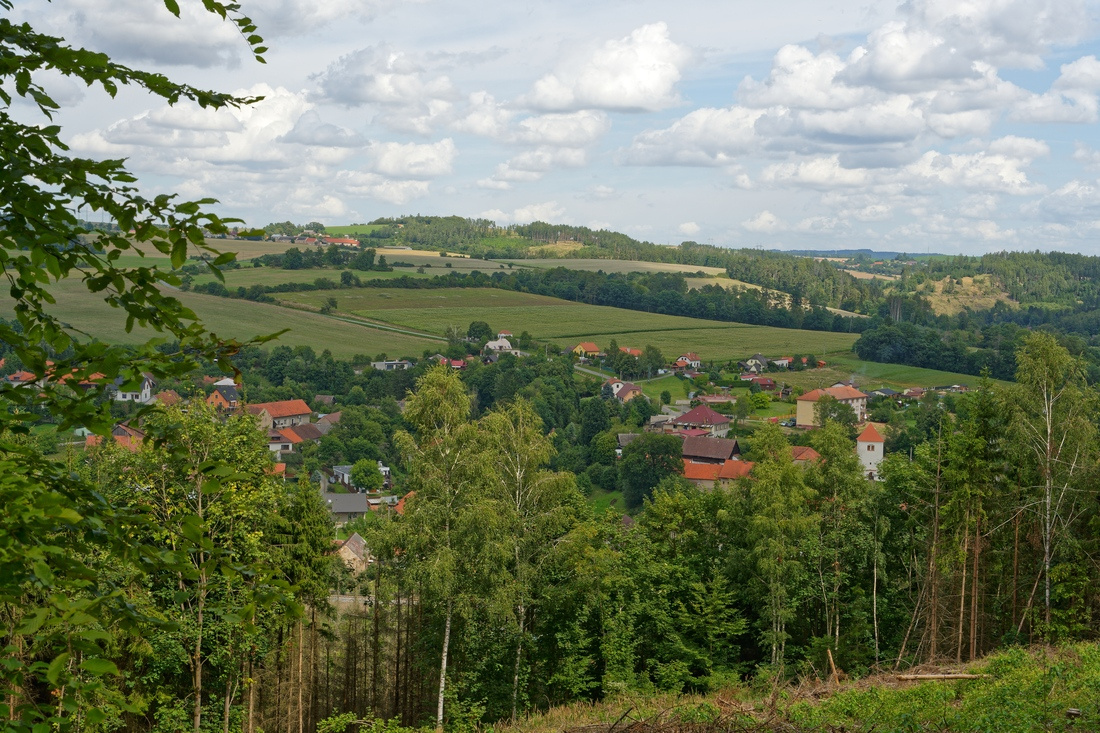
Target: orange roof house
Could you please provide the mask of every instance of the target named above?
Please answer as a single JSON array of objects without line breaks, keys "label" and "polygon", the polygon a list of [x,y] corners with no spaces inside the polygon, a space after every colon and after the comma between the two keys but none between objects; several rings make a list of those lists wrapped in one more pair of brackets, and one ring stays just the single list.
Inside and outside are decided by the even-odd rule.
[{"label": "orange roof house", "polygon": [[839,402],[847,405],[853,409],[857,422],[865,419],[868,395],[846,384],[822,389],[816,389],[799,396],[796,401],[796,424],[800,427],[812,427],[817,426],[814,406],[825,396],[830,396]]},{"label": "orange roof house", "polygon": [[716,483],[721,486],[728,486],[732,481],[749,476],[754,465],[752,462],[733,459],[727,460],[720,464],[708,463],[695,463],[684,459],[682,477],[700,488],[712,488]]},{"label": "orange roof house", "polygon": [[802,465],[819,461],[821,458],[820,454],[814,449],[808,446],[793,446],[791,450],[793,463]]},{"label": "orange roof house", "polygon": [[260,426],[265,429],[279,429],[307,423],[312,415],[312,411],[303,399],[273,402],[248,405],[246,409],[250,414],[257,415],[260,419]]},{"label": "orange roof house", "polygon": [[600,352],[599,347],[593,342],[581,342],[572,349],[572,353],[578,356],[585,357],[596,357]]}]

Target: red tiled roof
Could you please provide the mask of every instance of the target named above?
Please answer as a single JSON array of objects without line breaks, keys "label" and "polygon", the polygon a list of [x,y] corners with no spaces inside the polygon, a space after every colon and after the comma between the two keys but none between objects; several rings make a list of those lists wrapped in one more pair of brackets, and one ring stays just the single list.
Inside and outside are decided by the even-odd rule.
[{"label": "red tiled roof", "polygon": [[867,426],[857,439],[858,442],[869,442],[884,443],[884,439],[875,428],[873,423],[868,423]]},{"label": "red tiled roof", "polygon": [[701,481],[732,480],[748,476],[754,466],[752,462],[736,460],[727,460],[721,464],[693,463],[685,459],[684,464],[683,477],[689,480]]},{"label": "red tiled roof", "polygon": [[674,420],[671,423],[678,425],[686,424],[695,425],[721,425],[730,423],[730,418],[718,413],[706,405],[700,405]]},{"label": "red tiled roof", "polygon": [[696,437],[687,434],[691,433],[702,432],[706,435],[706,431],[692,431],[682,431],[685,436],[682,455],[688,458],[702,458],[714,460],[729,460],[734,454],[738,444],[735,440],[709,437]]},{"label": "red tiled roof", "polygon": [[838,400],[847,400],[863,398],[869,397],[860,391],[849,386],[845,386],[831,387],[823,389],[816,389],[802,395],[797,398],[798,401],[818,401],[825,395],[831,396]]},{"label": "red tiled roof", "polygon": [[821,456],[816,450],[808,446],[793,446],[791,450],[792,454],[792,460],[796,462],[812,462],[820,460]]},{"label": "red tiled roof", "polygon": [[182,400],[179,394],[173,390],[166,390],[156,394],[155,397],[156,401],[161,404],[167,406],[172,406],[177,404]]},{"label": "red tiled roof", "polygon": [[593,342],[581,342],[578,346],[582,351],[589,352],[599,352],[599,347]]},{"label": "red tiled roof", "polygon": [[323,435],[315,425],[306,423],[301,425],[284,428],[277,432],[285,438],[287,442],[295,445],[304,441],[316,440],[320,439]]},{"label": "red tiled roof", "polygon": [[301,399],[290,400],[250,405],[246,409],[252,414],[258,414],[265,411],[271,418],[275,419],[301,415],[310,415],[312,412],[308,405]]}]

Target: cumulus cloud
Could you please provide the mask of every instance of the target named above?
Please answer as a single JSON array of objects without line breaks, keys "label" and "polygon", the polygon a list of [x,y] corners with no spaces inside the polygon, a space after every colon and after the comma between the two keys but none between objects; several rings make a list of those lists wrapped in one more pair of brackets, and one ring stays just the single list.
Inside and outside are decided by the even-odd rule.
[{"label": "cumulus cloud", "polygon": [[631,112],[660,110],[679,104],[679,98],[675,88],[690,57],[688,50],[670,40],[667,24],[661,22],[639,27],[626,37],[608,41],[579,65],[567,66],[539,79],[523,101],[532,107],[545,110],[599,109]]},{"label": "cumulus cloud", "polygon": [[143,0],[115,0],[110,10],[110,18],[105,18],[103,4],[94,0],[68,0],[55,11],[68,13],[67,20],[72,26],[71,36],[89,47],[106,53],[117,61],[137,61],[205,68],[222,66],[235,67],[250,51],[233,24],[221,20],[219,16],[206,12],[199,3],[179,3],[180,15],[177,19],[160,3],[150,3]]},{"label": "cumulus cloud", "polygon": [[452,139],[448,138],[435,143],[425,144],[388,142],[372,144],[369,153],[372,163],[372,169],[376,172],[392,178],[427,180],[451,173],[456,152],[456,147]]},{"label": "cumulus cloud", "polygon": [[548,114],[526,118],[519,123],[515,139],[528,143],[578,148],[590,145],[606,133],[610,127],[610,121],[607,115],[602,112],[587,110],[566,114]]},{"label": "cumulus cloud", "polygon": [[465,110],[452,123],[453,129],[460,131],[491,138],[502,139],[510,132],[509,126],[515,112],[498,103],[492,94],[484,91],[469,94]]},{"label": "cumulus cloud", "polygon": [[786,227],[777,216],[768,210],[760,211],[756,216],[742,222],[740,226],[749,231],[761,233],[773,233],[784,230]]},{"label": "cumulus cloud", "polygon": [[566,211],[555,201],[529,204],[515,209],[511,213],[498,209],[493,209],[483,212],[479,216],[483,218],[490,219],[498,223],[514,223],[523,224],[535,221],[560,222]]},{"label": "cumulus cloud", "polygon": [[688,236],[693,236],[699,233],[701,230],[700,226],[695,221],[690,221],[679,224],[678,231],[682,234]]},{"label": "cumulus cloud", "polygon": [[302,145],[344,148],[361,147],[364,143],[362,136],[355,132],[331,123],[324,122],[318,113],[312,109],[305,112],[297,121],[291,131],[279,138],[281,142],[297,143]]},{"label": "cumulus cloud", "polygon": [[314,78],[318,86],[317,99],[342,105],[349,108],[368,105],[377,108],[376,120],[392,129],[427,134],[448,118],[458,94],[447,76],[433,73],[419,60],[387,46],[377,46],[361,49],[344,56]]},{"label": "cumulus cloud", "polygon": [[624,154],[624,161],[640,165],[727,165],[734,162],[738,157],[758,148],[761,141],[756,138],[755,122],[762,116],[762,112],[741,107],[726,109],[705,108],[693,111],[664,130],[647,131],[636,136]]}]

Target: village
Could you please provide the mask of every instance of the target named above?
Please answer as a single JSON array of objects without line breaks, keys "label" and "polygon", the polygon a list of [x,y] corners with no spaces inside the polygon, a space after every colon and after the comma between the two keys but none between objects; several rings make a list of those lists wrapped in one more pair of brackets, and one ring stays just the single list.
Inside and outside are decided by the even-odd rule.
[{"label": "village", "polygon": [[[577,343],[569,352],[578,378],[600,376],[599,398],[629,409],[638,399],[647,411],[641,424],[613,427],[616,458],[621,458],[624,449],[644,434],[672,435],[682,440],[680,476],[703,490],[752,477],[753,463],[741,457],[746,428],[737,425],[757,407],[781,401],[790,404],[790,416],[766,418],[792,436],[821,425],[823,404],[852,423],[857,433],[855,448],[868,480],[879,480],[878,467],[884,456],[884,426],[869,420],[867,401],[880,398],[901,404],[922,398],[924,390],[914,388],[900,392],[884,387],[864,393],[852,383],[838,383],[804,392],[784,384],[783,374],[793,368],[821,368],[824,361],[788,356],[766,357],[759,352],[736,363],[736,384],[716,384],[707,377],[714,370],[696,352],[682,352],[656,369],[655,378],[673,376],[688,385],[687,398],[654,400],[644,394],[641,378],[635,382],[606,374],[614,361],[620,365],[644,358],[645,350],[626,346],[616,347],[617,360],[608,359],[608,353],[592,342]],[[307,446],[316,445],[340,423],[345,395],[315,395],[312,400],[298,399],[247,403],[240,378],[203,376],[195,383],[192,399],[200,398],[220,415],[247,413],[266,437],[275,475],[291,481],[300,477],[300,461],[288,468]],[[377,511],[403,513],[406,497],[397,472],[380,459],[353,463],[324,465],[309,472],[307,477],[320,491],[337,525],[343,525]],[[475,364],[493,365],[503,358],[530,359],[531,355],[513,346],[513,333],[501,329],[472,345],[466,358],[452,358],[439,353],[421,358],[380,359],[368,365],[375,372],[402,372],[437,364],[462,373]],[[139,385],[123,385],[120,378],[107,387],[112,401],[131,406],[180,404],[184,399],[175,390],[158,390],[156,382],[147,374]],[[131,450],[138,450],[144,437],[139,420],[121,419],[112,430],[113,441]],[[794,443],[791,454],[794,464],[805,465],[821,459],[811,446]],[[20,371],[4,377],[9,384],[25,384],[36,379],[32,373]],[[84,435],[85,449],[92,449],[102,441],[97,435]],[[960,391],[966,387],[955,386],[942,389]]]}]

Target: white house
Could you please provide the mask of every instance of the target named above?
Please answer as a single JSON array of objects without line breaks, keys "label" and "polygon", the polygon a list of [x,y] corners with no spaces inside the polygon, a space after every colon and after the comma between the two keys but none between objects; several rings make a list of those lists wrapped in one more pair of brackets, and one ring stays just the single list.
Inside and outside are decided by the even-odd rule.
[{"label": "white house", "polygon": [[156,385],[155,381],[148,374],[144,374],[143,379],[137,391],[128,391],[121,389],[125,381],[121,376],[114,380],[111,388],[113,392],[112,400],[122,402],[136,402],[142,404],[147,404],[152,401],[153,391]]},{"label": "white house", "polygon": [[497,339],[489,341],[485,344],[485,349],[489,351],[504,352],[511,352],[513,348],[509,340],[502,336]]}]

